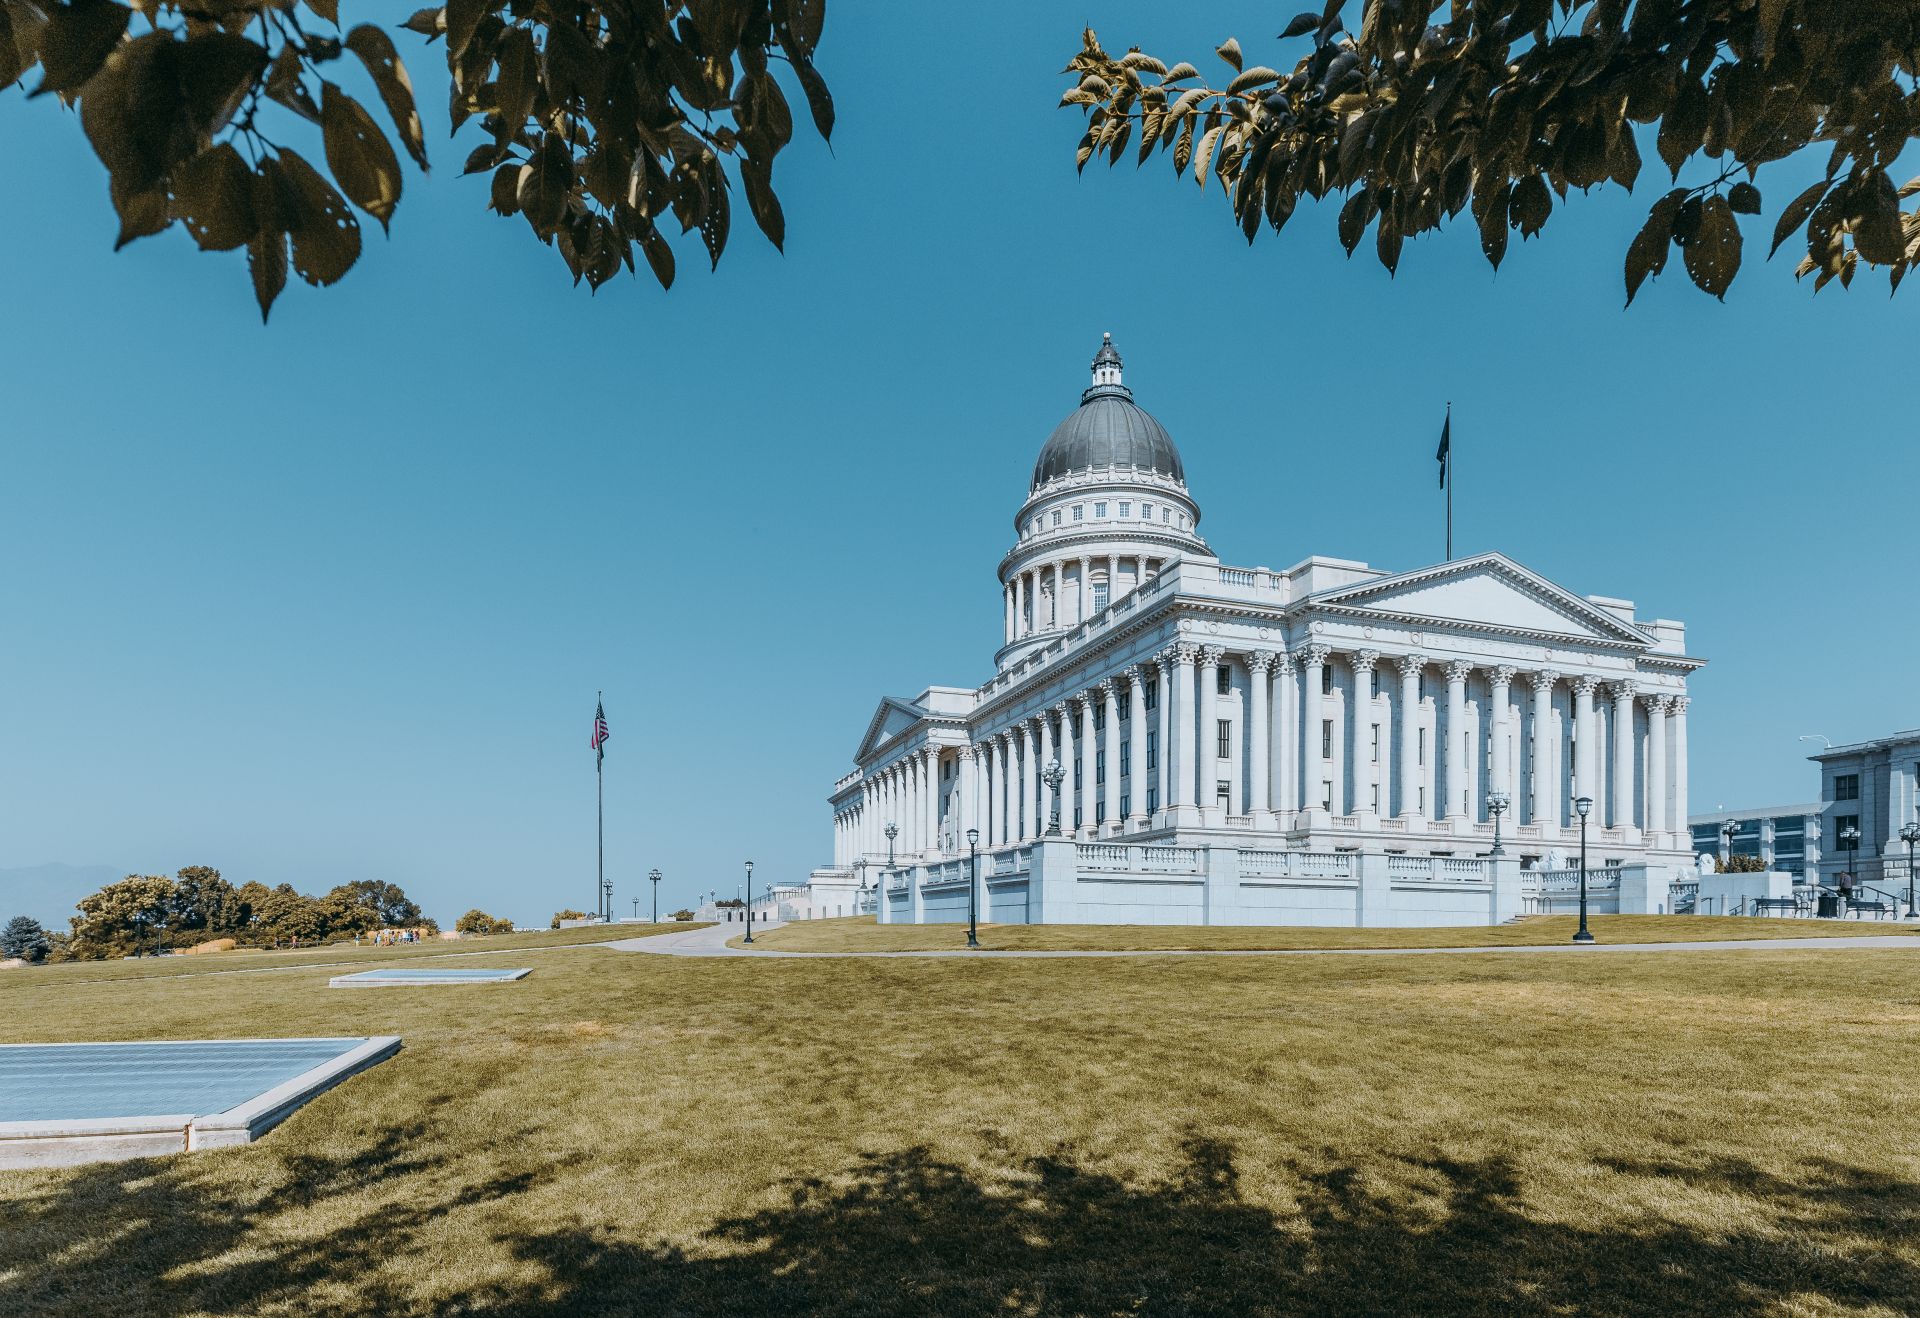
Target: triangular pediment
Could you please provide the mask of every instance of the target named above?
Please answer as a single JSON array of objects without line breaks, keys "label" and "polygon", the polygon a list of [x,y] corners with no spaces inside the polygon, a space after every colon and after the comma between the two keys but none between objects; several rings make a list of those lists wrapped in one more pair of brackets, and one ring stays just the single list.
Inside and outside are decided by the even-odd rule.
[{"label": "triangular pediment", "polygon": [[1565,637],[1612,645],[1651,646],[1653,637],[1496,552],[1341,588],[1313,598],[1312,605],[1343,614],[1370,614],[1393,619],[1470,626],[1543,637]]},{"label": "triangular pediment", "polygon": [[926,711],[910,701],[894,697],[884,697],[879,705],[855,756],[856,763],[863,763],[874,753],[921,722],[926,716]]}]

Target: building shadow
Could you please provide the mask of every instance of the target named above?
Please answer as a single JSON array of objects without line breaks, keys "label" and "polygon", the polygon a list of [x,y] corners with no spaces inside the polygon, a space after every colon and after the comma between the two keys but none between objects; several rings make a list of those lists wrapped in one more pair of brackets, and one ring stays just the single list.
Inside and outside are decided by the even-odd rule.
[{"label": "building shadow", "polygon": [[[448,1171],[417,1148],[417,1132],[399,1132],[347,1160],[292,1159],[285,1183],[262,1198],[226,1196],[150,1163],[95,1167],[48,1192],[60,1202],[0,1205],[23,1231],[0,1231],[0,1311],[96,1311],[87,1296],[139,1294],[142,1314],[313,1310],[301,1301],[323,1283],[350,1282],[357,1312],[500,1315],[833,1313],[838,1314],[1752,1314],[1856,1308],[1911,1312],[1920,1286],[1911,1240],[1920,1221],[1920,1186],[1893,1177],[1826,1163],[1795,1179],[1728,1159],[1697,1165],[1613,1162],[1623,1189],[1671,1180],[1678,1189],[1736,1196],[1766,1209],[1753,1229],[1709,1228],[1696,1219],[1739,1220],[1696,1208],[1686,1223],[1647,1209],[1624,1224],[1599,1226],[1530,1214],[1517,1171],[1506,1160],[1376,1160],[1365,1167],[1303,1162],[1263,1181],[1263,1199],[1292,1193],[1285,1209],[1249,1201],[1229,1147],[1210,1138],[1187,1139],[1170,1174],[1147,1181],[1091,1167],[1068,1147],[1037,1158],[1014,1158],[991,1136],[964,1166],[918,1148],[870,1156],[835,1173],[789,1183],[778,1206],[717,1222],[689,1248],[634,1242],[613,1225],[496,1235],[492,1250],[514,1261],[509,1284],[465,1284],[459,1276],[408,1277],[406,1260],[423,1227],[449,1208],[512,1198],[536,1182],[532,1174],[481,1182],[411,1202],[347,1212],[359,1187],[402,1174],[424,1191],[444,1186]],[[252,1224],[315,1203],[352,1219],[331,1233],[285,1240]],[[32,1223],[43,1215],[96,1224],[86,1238],[51,1240]]]}]

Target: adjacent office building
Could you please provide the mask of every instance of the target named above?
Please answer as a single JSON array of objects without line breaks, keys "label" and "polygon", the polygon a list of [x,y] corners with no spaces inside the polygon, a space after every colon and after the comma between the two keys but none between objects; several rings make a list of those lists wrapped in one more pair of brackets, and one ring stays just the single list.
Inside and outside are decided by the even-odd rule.
[{"label": "adjacent office building", "polygon": [[1821,801],[1744,810],[1719,810],[1689,817],[1693,853],[1712,855],[1717,862],[1729,852],[1724,826],[1730,821],[1736,825],[1731,848],[1731,855],[1760,858],[1770,870],[1792,873],[1796,883],[1806,882],[1809,873],[1818,873],[1822,850],[1824,807]]}]

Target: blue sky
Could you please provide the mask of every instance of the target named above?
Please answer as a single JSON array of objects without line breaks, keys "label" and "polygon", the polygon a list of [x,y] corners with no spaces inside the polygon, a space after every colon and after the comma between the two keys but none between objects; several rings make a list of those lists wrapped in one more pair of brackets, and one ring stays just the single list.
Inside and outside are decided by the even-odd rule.
[{"label": "blue sky", "polygon": [[1668,273],[1623,312],[1620,259],[1661,180],[1649,169],[1637,196],[1576,197],[1494,274],[1466,225],[1409,244],[1398,278],[1339,251],[1328,205],[1247,247],[1214,192],[1174,183],[1167,162],[1073,173],[1078,114],[1054,108],[1084,20],[1110,45],[1198,59],[1231,33],[1261,62],[1284,60],[1271,5],[930,6],[838,1],[820,57],[840,108],[832,151],[803,133],[779,165],[788,254],[741,227],[716,275],[684,243],[674,290],[623,278],[590,298],[523,226],[485,212],[486,181],[456,176],[471,140],[446,141],[444,66],[405,33],[436,171],[412,175],[389,239],[370,224],[360,266],[333,290],[292,286],[262,329],[240,254],[200,255],[178,231],[115,253],[106,181],[71,114],[0,92],[8,277],[0,361],[6,392],[0,868],[59,861],[165,873],[191,862],[312,891],[362,876],[399,881],[445,922],[473,904],[526,921],[594,899],[592,701],[607,692],[607,858],[623,912],[658,865],[664,906],[735,885],[747,857],[764,877],[796,878],[831,854],[827,788],[844,771],[878,697],[986,678],[1003,608],[994,575],[1037,448],[1077,399],[1101,331],[1113,331],[1137,397],[1177,438],[1211,543],[1227,562],[1282,567],[1315,552],[1406,570],[1442,555],[1432,448],[1444,403],[1455,404],[1457,550],[1501,549],[1577,592],[1631,597],[1646,614],[1684,619],[1699,656],[1690,727],[1694,808],[1813,798],[1818,782],[1797,733],[1856,739],[1915,724],[1911,379],[1913,292],[1890,303],[1881,277],[1816,296],[1762,256],[1777,207],[1802,185],[1797,161],[1761,173],[1769,215],[1747,231],[1749,261],[1723,306]]}]

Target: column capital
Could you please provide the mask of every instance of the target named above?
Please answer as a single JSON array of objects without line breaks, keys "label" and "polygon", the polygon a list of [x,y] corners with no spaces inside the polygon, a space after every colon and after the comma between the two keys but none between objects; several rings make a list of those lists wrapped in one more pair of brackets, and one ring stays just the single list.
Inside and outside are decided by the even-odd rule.
[{"label": "column capital", "polygon": [[1259,649],[1251,652],[1247,657],[1247,664],[1252,675],[1259,677],[1267,675],[1273,668],[1279,656],[1269,650]]},{"label": "column capital", "polygon": [[1125,667],[1121,673],[1133,687],[1139,688],[1144,682],[1146,674],[1146,664],[1136,663]]},{"label": "column capital", "polygon": [[1600,684],[1598,677],[1583,674],[1573,679],[1573,686],[1576,694],[1590,697]]},{"label": "column capital", "polygon": [[1444,671],[1449,683],[1464,682],[1472,671],[1474,666],[1471,662],[1463,660],[1453,660],[1446,663]]},{"label": "column capital", "polygon": [[1560,675],[1557,671],[1549,668],[1532,671],[1529,675],[1530,683],[1538,693],[1549,693],[1554,684],[1559,680]]},{"label": "column capital", "polygon": [[1227,652],[1224,647],[1216,645],[1208,645],[1200,648],[1200,660],[1208,666],[1218,665],[1224,658]]},{"label": "column capital", "polygon": [[1518,669],[1511,665],[1496,665],[1489,669],[1493,685],[1497,687],[1510,686],[1513,679],[1518,674]]},{"label": "column capital", "polygon": [[976,760],[980,750],[975,744],[967,743],[956,748],[958,757],[965,762],[972,762]]},{"label": "column capital", "polygon": [[1649,692],[1640,697],[1650,714],[1665,714],[1669,709],[1674,698],[1665,694]]},{"label": "column capital", "polygon": [[1302,654],[1303,662],[1309,667],[1322,666],[1332,652],[1331,646],[1315,643],[1304,647]]},{"label": "column capital", "polygon": [[1607,684],[1607,691],[1617,701],[1625,701],[1631,703],[1638,690],[1637,685],[1632,679],[1620,679]]},{"label": "column capital", "polygon": [[1110,702],[1117,698],[1119,681],[1116,676],[1109,676],[1100,680],[1095,686],[1105,701]]},{"label": "column capital", "polygon": [[1078,697],[1069,697],[1063,699],[1057,704],[1052,707],[1051,712],[1059,717],[1065,722],[1070,722],[1073,715],[1072,704]]},{"label": "column capital", "polygon": [[1381,656],[1377,650],[1365,649],[1353,653],[1350,657],[1356,676],[1371,673],[1375,668]]},{"label": "column capital", "polygon": [[1192,664],[1198,661],[1200,654],[1200,647],[1194,643],[1186,642],[1177,642],[1171,648],[1171,662],[1177,664]]},{"label": "column capital", "polygon": [[1403,677],[1419,676],[1429,660],[1423,653],[1410,653],[1393,656],[1392,661]]},{"label": "column capital", "polygon": [[1684,716],[1690,703],[1690,697],[1683,694],[1670,697],[1672,712],[1677,715]]},{"label": "column capital", "polygon": [[1277,676],[1285,677],[1294,675],[1297,670],[1295,654],[1287,651],[1281,651],[1276,655],[1275,668]]}]

